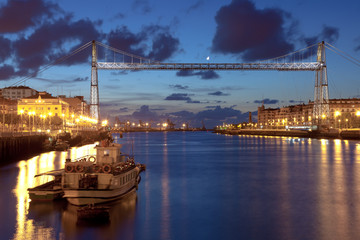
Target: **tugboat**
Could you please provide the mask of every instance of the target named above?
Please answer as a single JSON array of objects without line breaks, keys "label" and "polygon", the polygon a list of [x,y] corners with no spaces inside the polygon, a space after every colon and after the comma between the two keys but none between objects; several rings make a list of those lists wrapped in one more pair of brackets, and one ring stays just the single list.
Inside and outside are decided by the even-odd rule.
[{"label": "tugboat", "polygon": [[112,143],[108,140],[104,140],[96,147],[96,156],[90,156],[73,161],[66,159],[65,168],[62,179],[62,188],[64,192],[64,197],[70,203],[77,206],[90,205],[113,201],[119,199],[132,192],[137,190],[141,178],[139,173],[145,169],[145,165],[139,164],[135,164],[134,157],[123,153],[120,151],[122,144]]}]

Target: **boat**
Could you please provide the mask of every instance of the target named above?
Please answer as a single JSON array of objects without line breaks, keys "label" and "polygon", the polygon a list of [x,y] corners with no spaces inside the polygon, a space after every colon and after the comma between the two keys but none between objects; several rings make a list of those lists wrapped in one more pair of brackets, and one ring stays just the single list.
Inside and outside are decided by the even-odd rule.
[{"label": "boat", "polygon": [[64,193],[64,197],[70,203],[77,206],[96,204],[113,201],[121,198],[131,192],[136,191],[141,179],[140,172],[144,170],[145,166],[141,164],[135,164],[133,156],[121,152],[122,145],[117,143],[112,143],[107,140],[103,140],[100,144],[95,147],[96,151],[96,156],[89,156],[72,161],[68,158],[65,163],[65,170],[62,179],[62,186]]},{"label": "boat", "polygon": [[61,182],[62,176],[64,172],[64,168],[59,170],[55,170],[42,173],[36,175],[35,174],[33,187],[27,189],[29,194],[30,199],[33,201],[50,201],[54,200],[61,199],[64,193],[62,189]]},{"label": "boat", "polygon": [[78,220],[94,220],[94,219],[98,221],[108,221],[110,216],[109,213],[109,211],[110,207],[106,206],[99,206],[89,205],[87,206],[78,208],[77,210],[77,214]]},{"label": "boat", "polygon": [[58,139],[56,142],[54,147],[55,151],[65,151],[69,149],[70,147],[69,143],[67,142],[69,141],[63,141],[65,140]]}]

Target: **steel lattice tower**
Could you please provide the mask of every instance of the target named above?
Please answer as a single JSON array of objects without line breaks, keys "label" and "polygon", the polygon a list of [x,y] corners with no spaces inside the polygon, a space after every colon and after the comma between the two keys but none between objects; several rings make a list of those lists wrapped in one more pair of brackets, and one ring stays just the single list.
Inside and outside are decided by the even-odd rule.
[{"label": "steel lattice tower", "polygon": [[328,81],[327,74],[326,65],[325,50],[325,46],[324,42],[318,43],[317,58],[317,62],[320,63],[320,69],[316,71],[315,80],[314,99],[313,118],[314,118],[312,122],[318,124],[327,124],[330,116],[329,103]]},{"label": "steel lattice tower", "polygon": [[99,98],[98,81],[97,64],[96,41],[92,41],[92,59],[91,78],[91,82],[90,101],[90,113],[91,117],[98,120],[99,122]]}]

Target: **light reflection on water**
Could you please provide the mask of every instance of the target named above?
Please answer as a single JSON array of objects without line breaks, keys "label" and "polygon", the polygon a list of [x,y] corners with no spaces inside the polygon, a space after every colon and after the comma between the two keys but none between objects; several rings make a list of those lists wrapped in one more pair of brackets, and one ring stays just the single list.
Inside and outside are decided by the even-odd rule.
[{"label": "light reflection on water", "polygon": [[17,179],[17,184],[13,192],[15,194],[17,201],[16,212],[17,210],[16,225],[16,231],[14,235],[14,239],[24,239],[30,236],[33,236],[39,239],[57,239],[54,235],[54,231],[52,227],[47,228],[42,226],[35,226],[33,220],[26,217],[29,210],[30,201],[27,189],[33,186],[35,175],[41,173],[56,169],[62,169],[65,165],[65,159],[73,157],[76,158],[90,153],[94,153],[94,144],[84,146],[72,148],[69,152],[51,152],[42,154],[25,161],[26,160],[18,162],[19,173]]},{"label": "light reflection on water", "polygon": [[[92,147],[79,148],[66,152],[53,152],[35,157],[17,164],[18,172],[0,169],[0,181],[5,183],[13,180],[17,183],[12,187],[12,193],[5,193],[8,207],[16,209],[13,229],[4,229],[9,238],[20,239],[30,238],[45,239],[139,239],[342,239],[356,239],[360,234],[360,179],[359,175],[360,153],[360,144],[356,141],[272,137],[260,136],[226,136],[203,132],[170,133],[126,133],[122,139],[115,135],[116,142],[131,143],[123,146],[126,152],[134,151],[136,161],[146,164],[147,170],[141,174],[142,179],[137,193],[120,202],[111,204],[110,222],[97,225],[79,224],[76,217],[76,207],[63,201],[52,203],[33,203],[29,201],[26,189],[32,184],[34,175],[46,171],[63,168],[66,157],[72,159],[95,153]],[[5,210],[4,200],[0,199],[0,211]],[[6,224],[5,220],[0,218],[0,230],[2,225]]]}]

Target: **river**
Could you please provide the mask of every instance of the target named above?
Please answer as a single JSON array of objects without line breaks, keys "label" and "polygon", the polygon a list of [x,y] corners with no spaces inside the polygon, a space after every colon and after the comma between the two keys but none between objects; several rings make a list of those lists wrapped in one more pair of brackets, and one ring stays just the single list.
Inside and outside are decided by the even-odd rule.
[{"label": "river", "polygon": [[120,201],[109,204],[110,210],[110,221],[102,223],[96,222],[82,222],[77,220],[75,207],[64,201],[38,203],[30,202],[26,189],[32,185],[35,174],[49,170],[64,168],[65,158],[74,158],[94,152],[94,144],[72,149],[67,152],[50,152],[0,168],[0,239],[157,239],[308,239],[357,239],[360,235],[360,142],[356,141],[254,136],[230,136],[204,132],[152,132],[150,133],[125,133],[121,139],[118,135],[114,135],[116,142],[123,143],[123,152],[134,153],[136,161],[147,165],[146,171],[141,173],[142,179],[137,192]]}]

